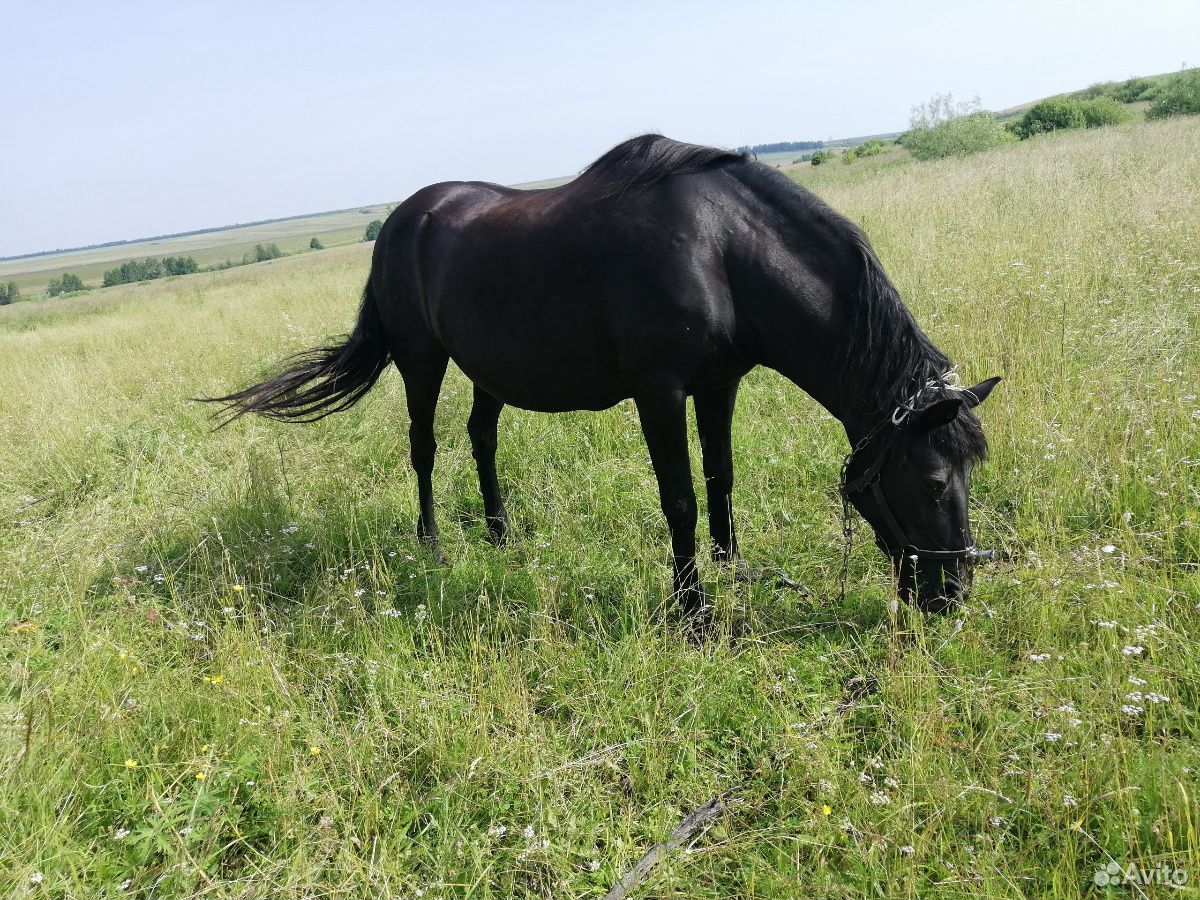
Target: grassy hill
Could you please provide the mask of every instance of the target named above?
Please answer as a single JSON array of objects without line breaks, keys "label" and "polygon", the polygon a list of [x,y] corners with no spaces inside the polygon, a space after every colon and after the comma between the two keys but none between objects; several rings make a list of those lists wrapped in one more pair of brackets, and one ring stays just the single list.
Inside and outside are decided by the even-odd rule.
[{"label": "grassy hill", "polygon": [[502,550],[486,544],[468,437],[469,383],[453,370],[443,391],[435,483],[449,568],[439,567],[416,546],[401,380],[392,371],[359,408],[309,427],[245,420],[215,434],[193,396],[247,384],[280,357],[348,327],[368,267],[369,246],[357,244],[246,267],[0,309],[0,515],[0,651],[7,674],[0,702],[0,894],[7,896],[597,896],[690,810],[731,785],[741,785],[732,812],[653,873],[644,896],[1076,897],[1093,894],[1096,870],[1111,863],[1200,869],[1195,799],[1200,793],[1200,406],[1198,118],[1050,135],[974,156],[920,164],[904,157],[809,169],[810,185],[865,228],[918,318],[970,378],[1007,376],[982,413],[993,455],[973,476],[973,517],[980,544],[1007,547],[1011,559],[980,571],[972,601],[953,616],[926,618],[894,607],[885,563],[864,535],[853,550],[845,600],[838,597],[841,532],[835,486],[846,439],[816,404],[768,370],[746,380],[735,425],[737,523],[749,559],[785,569],[812,588],[812,597],[736,583],[706,565],[720,634],[699,650],[666,625],[667,547],[654,484],[632,407],[554,417],[506,409],[500,427],[499,472],[521,538]]}]

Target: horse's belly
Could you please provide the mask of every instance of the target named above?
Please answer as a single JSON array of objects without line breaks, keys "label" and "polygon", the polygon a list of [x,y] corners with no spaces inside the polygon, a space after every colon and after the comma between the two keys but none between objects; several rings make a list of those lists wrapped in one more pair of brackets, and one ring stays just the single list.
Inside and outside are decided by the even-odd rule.
[{"label": "horse's belly", "polygon": [[507,343],[498,337],[492,346],[448,347],[452,359],[473,382],[508,405],[535,411],[549,412],[607,409],[632,395],[632,386],[625,383],[618,370],[616,360],[606,358],[593,347],[531,346],[519,341]]}]

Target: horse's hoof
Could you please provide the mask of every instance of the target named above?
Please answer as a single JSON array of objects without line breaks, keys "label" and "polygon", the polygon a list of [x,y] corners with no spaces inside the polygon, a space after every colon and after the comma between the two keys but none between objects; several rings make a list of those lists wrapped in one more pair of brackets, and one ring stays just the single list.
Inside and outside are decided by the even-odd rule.
[{"label": "horse's hoof", "polygon": [[449,561],[440,548],[440,543],[437,537],[422,533],[418,530],[418,544],[431,556],[434,563],[437,567],[448,567]]},{"label": "horse's hoof", "polygon": [[488,531],[489,541],[495,546],[500,547],[508,545],[512,540],[512,530],[507,517],[489,517],[486,521]]},{"label": "horse's hoof", "polygon": [[685,607],[680,622],[680,627],[683,635],[695,646],[699,646],[705,643],[713,633],[714,627],[714,621],[713,606],[705,599],[699,605]]}]

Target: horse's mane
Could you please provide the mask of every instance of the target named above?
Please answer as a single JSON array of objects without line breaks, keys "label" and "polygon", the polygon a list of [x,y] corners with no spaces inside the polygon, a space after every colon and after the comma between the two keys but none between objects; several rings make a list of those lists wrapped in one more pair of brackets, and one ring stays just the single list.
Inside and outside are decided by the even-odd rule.
[{"label": "horse's mane", "polygon": [[740,153],[716,148],[678,142],[658,134],[645,134],[625,141],[612,148],[587,167],[574,184],[597,188],[606,196],[617,196],[630,190],[647,187],[670,175],[697,172],[719,164],[744,159]]},{"label": "horse's mane", "polygon": [[[836,273],[834,289],[846,309],[846,327],[839,353],[840,365],[836,374],[846,395],[851,396],[866,415],[881,419],[916,397],[918,409],[957,394],[941,378],[954,368],[948,358],[921,329],[889,278],[865,233],[859,226],[827,205],[823,200],[772,167],[748,159],[735,170],[737,177],[803,235],[807,244],[825,254],[828,267]],[[965,406],[953,422],[930,432],[932,441],[951,459],[964,461],[984,459],[988,447],[978,418]]]},{"label": "horse's mane", "polygon": [[[942,379],[953,367],[948,357],[934,344],[917,323],[884,270],[867,237],[857,225],[845,220],[862,261],[862,271],[845,342],[843,379],[882,415],[889,415],[898,407],[915,401],[918,410],[943,399],[962,396]],[[978,419],[965,404],[953,421],[930,432],[930,437],[941,452],[958,461],[979,461],[987,456],[987,441]]]}]

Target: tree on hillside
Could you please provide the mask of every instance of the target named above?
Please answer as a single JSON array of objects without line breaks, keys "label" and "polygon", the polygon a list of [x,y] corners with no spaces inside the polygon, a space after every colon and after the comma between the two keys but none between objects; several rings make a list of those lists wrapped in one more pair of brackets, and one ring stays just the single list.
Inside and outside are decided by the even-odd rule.
[{"label": "tree on hillside", "polygon": [[314,236],[310,241],[309,248],[313,250],[319,250],[324,249],[324,245],[319,238]]},{"label": "tree on hillside", "polygon": [[1016,141],[1017,137],[1005,129],[990,112],[982,110],[979,99],[956,103],[950,93],[933,96],[929,102],[918,104],[912,108],[910,127],[898,140],[917,160],[929,160],[954,155],[966,155]]},{"label": "tree on hillside", "polygon": [[381,220],[375,219],[367,227],[364,234],[363,242],[368,242],[376,240],[382,228],[383,224]]},{"label": "tree on hillside", "polygon": [[259,262],[279,258],[284,255],[276,243],[260,244],[255,245],[254,256],[254,261]]},{"label": "tree on hillside", "polygon": [[198,271],[198,267],[193,257],[179,257],[167,256],[162,261],[162,266],[167,275],[184,275],[194,273]]},{"label": "tree on hillside", "polygon": [[6,305],[17,302],[20,298],[20,293],[17,285],[15,281],[10,281],[5,284],[0,284],[0,305]]},{"label": "tree on hillside", "polygon": [[46,292],[49,297],[55,297],[65,293],[87,290],[86,286],[77,275],[70,273],[65,273],[60,277],[51,279],[46,288]]}]

